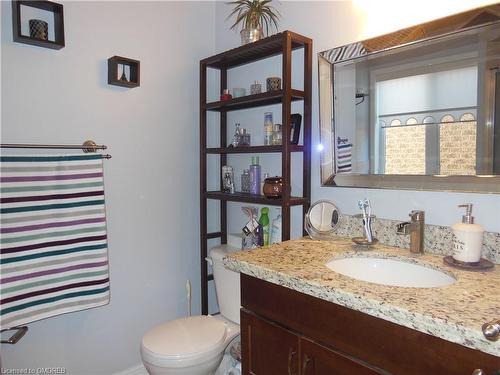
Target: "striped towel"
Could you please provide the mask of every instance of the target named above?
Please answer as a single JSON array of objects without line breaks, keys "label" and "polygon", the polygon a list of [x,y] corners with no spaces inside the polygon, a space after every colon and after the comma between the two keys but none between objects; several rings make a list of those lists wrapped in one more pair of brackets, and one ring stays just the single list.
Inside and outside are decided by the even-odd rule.
[{"label": "striped towel", "polygon": [[336,153],[337,161],[337,173],[346,173],[351,172],[352,168],[352,143],[348,143],[348,138],[343,139],[337,136],[337,155]]},{"label": "striped towel", "polygon": [[57,315],[104,305],[110,302],[109,284],[102,156],[98,154],[86,155],[46,156],[2,156],[0,184],[1,191],[0,288],[1,293],[0,308],[0,322],[2,328],[9,328]]}]

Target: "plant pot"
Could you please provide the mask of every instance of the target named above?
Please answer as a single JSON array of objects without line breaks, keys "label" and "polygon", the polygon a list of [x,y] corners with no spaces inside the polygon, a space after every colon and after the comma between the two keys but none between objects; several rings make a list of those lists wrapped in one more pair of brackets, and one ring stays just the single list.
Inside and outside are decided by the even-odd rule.
[{"label": "plant pot", "polygon": [[249,29],[245,29],[241,30],[240,34],[241,38],[241,44],[243,45],[251,43],[257,41],[261,39],[263,35],[263,31],[262,28],[251,28]]}]

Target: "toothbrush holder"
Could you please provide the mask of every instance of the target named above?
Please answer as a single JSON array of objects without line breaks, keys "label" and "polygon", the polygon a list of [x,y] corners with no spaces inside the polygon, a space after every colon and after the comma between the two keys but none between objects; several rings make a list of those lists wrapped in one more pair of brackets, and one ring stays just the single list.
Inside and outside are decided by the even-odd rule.
[{"label": "toothbrush holder", "polygon": [[371,235],[372,238],[371,243],[368,239],[368,234],[365,232],[368,230],[370,231],[370,234],[372,234],[371,224],[371,220],[376,217],[375,215],[371,215],[367,218],[369,218],[368,228],[367,230],[364,224],[364,217],[362,214],[358,214],[353,216],[356,218],[362,219],[363,222],[364,236],[360,237],[356,237],[352,238],[352,241],[357,245],[362,246],[368,248],[373,245],[374,245],[380,241]]}]

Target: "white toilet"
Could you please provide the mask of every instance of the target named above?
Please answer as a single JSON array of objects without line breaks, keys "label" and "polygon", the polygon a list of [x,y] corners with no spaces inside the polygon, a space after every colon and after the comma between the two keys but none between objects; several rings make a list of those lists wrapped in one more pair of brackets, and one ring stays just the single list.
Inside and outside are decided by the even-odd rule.
[{"label": "white toilet", "polygon": [[221,314],[216,316],[194,316],[172,320],[152,328],[143,337],[141,345],[141,358],[150,375],[208,375],[214,373],[221,361],[227,346],[240,332],[240,284],[239,273],[228,270],[222,265],[222,259],[230,252],[238,250],[228,245],[222,245],[211,250],[207,261],[212,264],[218,302]]}]

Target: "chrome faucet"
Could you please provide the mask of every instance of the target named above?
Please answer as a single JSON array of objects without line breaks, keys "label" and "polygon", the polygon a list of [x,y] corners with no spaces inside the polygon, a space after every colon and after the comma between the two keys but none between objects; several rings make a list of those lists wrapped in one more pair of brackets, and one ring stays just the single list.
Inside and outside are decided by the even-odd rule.
[{"label": "chrome faucet", "polygon": [[424,254],[424,238],[425,216],[424,211],[414,210],[409,214],[411,219],[410,222],[404,222],[397,225],[397,234],[404,235],[410,235],[410,252],[413,254]]}]

